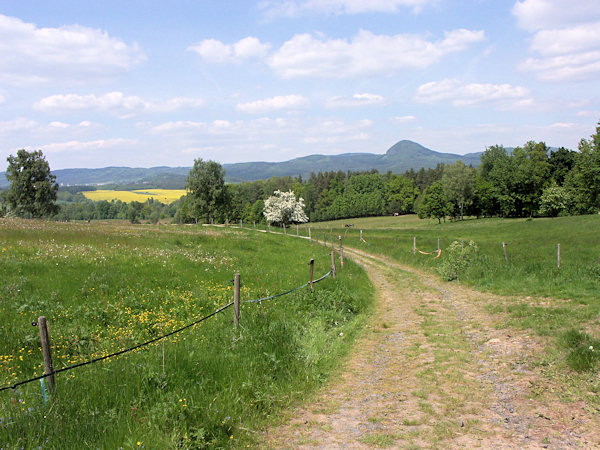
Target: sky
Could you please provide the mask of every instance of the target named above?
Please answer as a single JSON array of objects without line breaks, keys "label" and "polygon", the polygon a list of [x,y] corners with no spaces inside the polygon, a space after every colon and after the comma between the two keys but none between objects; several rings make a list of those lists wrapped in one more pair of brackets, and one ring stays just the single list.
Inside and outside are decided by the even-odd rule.
[{"label": "sky", "polygon": [[550,146],[576,149],[581,138],[589,138],[600,118],[600,1],[596,0],[205,0],[1,0],[0,5],[0,171],[7,167],[7,157],[19,149],[42,150],[53,170],[67,168],[191,166],[196,158],[227,163],[254,161],[282,161],[311,154],[336,154],[354,152],[383,153],[399,140],[410,139],[436,151],[461,154],[482,151],[491,145],[518,146],[530,140],[543,141]]}]

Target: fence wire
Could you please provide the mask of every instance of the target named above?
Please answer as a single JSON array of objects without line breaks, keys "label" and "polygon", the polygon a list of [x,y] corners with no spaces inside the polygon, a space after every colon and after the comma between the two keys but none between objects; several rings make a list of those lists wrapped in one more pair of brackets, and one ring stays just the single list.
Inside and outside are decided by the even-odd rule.
[{"label": "fence wire", "polygon": [[[151,344],[183,331],[214,316],[232,306],[235,302],[231,302],[226,305],[218,309],[214,312],[178,329],[172,331],[140,344],[100,357],[66,367],[25,380],[6,386],[0,388],[0,392],[11,389],[15,389],[20,386],[55,375],[59,373],[68,371],[80,367],[92,364],[127,353],[140,348]],[[292,289],[272,296],[244,301],[244,303],[260,302],[287,295],[308,286],[311,283],[306,283],[298,287]],[[320,278],[313,281],[313,284],[321,281],[331,275],[331,270]]]}]

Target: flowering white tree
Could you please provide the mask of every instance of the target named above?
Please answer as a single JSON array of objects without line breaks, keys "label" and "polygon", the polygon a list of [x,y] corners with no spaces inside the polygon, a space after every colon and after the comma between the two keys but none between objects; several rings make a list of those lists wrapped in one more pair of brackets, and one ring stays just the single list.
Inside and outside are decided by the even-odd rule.
[{"label": "flowering white tree", "polygon": [[284,227],[288,224],[293,223],[303,223],[308,221],[308,218],[304,211],[304,200],[300,197],[297,201],[295,195],[292,191],[284,192],[276,190],[273,195],[266,199],[263,213],[266,219],[270,223],[281,223]]}]

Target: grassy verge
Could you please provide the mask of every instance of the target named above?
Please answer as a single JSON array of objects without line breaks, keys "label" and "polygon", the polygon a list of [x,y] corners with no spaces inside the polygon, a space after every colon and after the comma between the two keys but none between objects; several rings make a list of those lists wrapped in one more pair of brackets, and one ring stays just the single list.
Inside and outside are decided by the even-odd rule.
[{"label": "grassy verge", "polygon": [[[319,283],[312,292],[307,288],[269,302],[243,304],[240,329],[233,330],[231,309],[170,338],[132,353],[56,375],[57,393],[45,406],[38,382],[0,393],[0,448],[75,448],[85,446],[116,448],[183,448],[244,446],[253,444],[254,432],[284,408],[321,384],[347,350],[368,311],[373,290],[361,268],[347,263],[342,276]],[[309,258],[315,258],[315,275],[329,271],[330,259],[327,250],[302,240],[246,231],[194,227],[134,226],[123,224],[62,224],[31,221],[3,220],[0,224],[0,314],[0,379],[3,386],[43,372],[36,328],[29,325],[41,314],[49,319],[56,369],[118,350],[178,328],[231,301],[233,273],[242,275],[242,300],[261,297],[287,290],[307,282]]]},{"label": "grassy verge", "polygon": [[[477,252],[471,263],[458,272],[459,281],[480,290],[489,291],[507,296],[505,300],[488,308],[491,312],[504,314],[506,326],[531,330],[540,335],[553,337],[559,351],[558,358],[576,370],[591,370],[600,363],[600,352],[595,344],[600,338],[598,327],[600,323],[600,244],[597,237],[600,226],[600,215],[547,219],[485,219],[439,224],[435,221],[418,219],[414,216],[356,219],[310,225],[312,234],[322,240],[337,241],[337,236],[342,236],[346,245],[389,256],[402,263],[437,273],[451,260],[448,249],[454,241],[465,242],[466,248],[471,240],[477,244]],[[433,255],[413,254],[413,240],[416,236],[417,249],[427,252],[435,252],[439,238],[442,255],[436,259]],[[561,267],[557,267],[557,245],[561,243]],[[507,244],[508,264],[505,260],[502,242]],[[363,242],[359,239],[363,229]],[[355,224],[347,229],[345,224]]]}]

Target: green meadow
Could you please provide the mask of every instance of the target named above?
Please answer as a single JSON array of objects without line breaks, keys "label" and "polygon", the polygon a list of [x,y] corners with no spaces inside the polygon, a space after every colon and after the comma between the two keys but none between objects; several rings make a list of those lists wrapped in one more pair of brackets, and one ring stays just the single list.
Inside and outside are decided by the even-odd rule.
[{"label": "green meadow", "polygon": [[[253,446],[257,431],[276,418],[279,411],[304,397],[323,383],[349,348],[370,308],[374,291],[361,268],[348,262],[335,280],[330,276],[314,286],[272,300],[242,304],[240,326],[233,328],[233,307],[171,337],[129,353],[55,375],[57,391],[45,404],[39,381],[0,392],[0,448],[185,448]],[[241,301],[277,294],[308,282],[310,258],[315,258],[315,279],[329,271],[331,263],[329,250],[304,240],[254,232],[193,226],[136,226],[115,222],[69,223],[0,219],[0,386],[6,386],[43,373],[38,331],[32,324],[42,315],[48,318],[55,370],[89,360],[145,341],[185,326],[233,300],[233,273],[241,273]]]},{"label": "green meadow", "polygon": [[[408,216],[358,219],[311,224],[311,235],[321,240],[333,241],[338,247],[338,236],[342,236],[344,245],[388,256],[406,265],[437,274],[450,257],[448,249],[452,242],[474,242],[477,246],[476,256],[458,275],[458,281],[479,290],[502,294],[502,300],[489,307],[490,312],[501,314],[506,325],[528,330],[543,336],[549,336],[555,345],[547,355],[553,364],[565,362],[573,369],[584,372],[593,369],[600,361],[600,247],[600,215],[551,218],[521,219],[474,219],[438,224],[437,220],[421,220],[412,214]],[[414,237],[417,249],[429,254],[413,253]],[[561,247],[561,264],[558,268],[558,243]],[[506,243],[508,262],[506,262],[502,244]],[[437,259],[438,238],[442,254]],[[359,239],[363,229],[363,242]],[[355,224],[347,229],[346,224]]]}]

